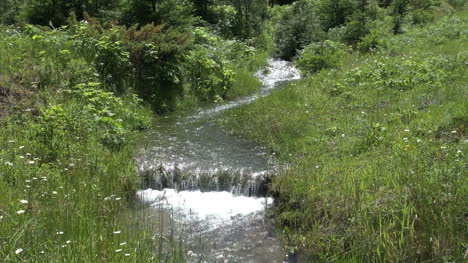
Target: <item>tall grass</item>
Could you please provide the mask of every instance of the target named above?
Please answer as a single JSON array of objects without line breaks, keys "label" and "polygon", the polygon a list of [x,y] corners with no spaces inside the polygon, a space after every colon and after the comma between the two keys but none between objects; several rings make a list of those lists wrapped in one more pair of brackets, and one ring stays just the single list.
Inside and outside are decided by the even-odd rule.
[{"label": "tall grass", "polygon": [[227,128],[265,144],[288,165],[274,181],[273,189],[276,194],[276,220],[282,231],[285,244],[293,251],[301,251],[326,261],[349,262],[464,262],[468,248],[468,234],[466,214],[468,203],[467,149],[468,105],[466,31],[468,13],[464,11],[422,28],[409,29],[407,33],[390,39],[384,49],[369,55],[354,54],[354,60],[336,70],[323,70],[318,74],[290,84],[285,88],[252,104],[228,111],[221,123]]},{"label": "tall grass", "polygon": [[170,252],[158,250],[163,240],[156,235],[157,228],[146,217],[141,216],[142,210],[131,210],[135,192],[139,184],[133,157],[133,141],[139,130],[148,126],[151,113],[143,107],[137,97],[127,92],[120,97],[106,90],[100,83],[97,72],[74,47],[68,33],[59,30],[44,32],[29,28],[22,32],[14,28],[0,28],[0,100],[1,106],[0,133],[0,262],[161,262],[183,262],[182,246],[176,244]]}]

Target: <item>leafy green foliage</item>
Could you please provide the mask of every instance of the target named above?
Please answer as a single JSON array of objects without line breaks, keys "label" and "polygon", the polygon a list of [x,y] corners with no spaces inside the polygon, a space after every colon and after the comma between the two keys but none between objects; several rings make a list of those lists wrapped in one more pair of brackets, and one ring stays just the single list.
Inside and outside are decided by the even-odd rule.
[{"label": "leafy green foliage", "polygon": [[163,26],[155,26],[151,23],[138,30],[134,27],[130,28],[126,33],[126,44],[130,54],[130,58],[134,72],[134,83],[136,91],[144,97],[150,102],[155,110],[162,112],[170,110],[174,108],[177,97],[183,95],[183,70],[180,64],[186,49],[189,42],[189,35],[172,30],[163,31]]},{"label": "leafy green foliage", "polygon": [[90,24],[89,22],[81,22],[71,26],[71,30],[73,33],[72,38],[74,48],[93,65],[99,75],[100,79],[107,89],[120,93],[124,92],[128,83],[129,76],[128,72],[130,67],[129,52],[126,50],[122,40],[122,29],[117,27],[107,30],[103,30],[97,25]]},{"label": "leafy green foliage", "polygon": [[300,50],[310,43],[323,40],[326,35],[319,25],[318,15],[316,13],[314,1],[297,1],[292,6],[285,9],[277,26],[275,36],[276,52],[279,57],[286,59],[290,59],[295,56],[298,52]]},{"label": "leafy green foliage", "polygon": [[180,31],[187,32],[191,29],[189,28],[197,21],[193,14],[194,10],[191,1],[187,0],[130,0],[126,6],[122,16],[121,22],[128,26],[132,26],[136,24],[143,25],[154,23],[155,25],[164,24],[165,26],[174,28]]},{"label": "leafy green foliage", "polygon": [[340,62],[346,54],[348,48],[342,44],[328,40],[323,42],[313,43],[307,46],[303,49],[297,62],[299,67],[303,73],[315,73],[323,69],[332,68],[338,67]]},{"label": "leafy green foliage", "polygon": [[205,102],[219,102],[225,100],[227,91],[231,88],[234,79],[233,72],[229,64],[221,47],[221,40],[200,28],[195,30],[195,38],[199,44],[196,44],[185,57],[185,64],[187,68],[186,75],[188,78],[191,85],[191,90],[200,101]]}]

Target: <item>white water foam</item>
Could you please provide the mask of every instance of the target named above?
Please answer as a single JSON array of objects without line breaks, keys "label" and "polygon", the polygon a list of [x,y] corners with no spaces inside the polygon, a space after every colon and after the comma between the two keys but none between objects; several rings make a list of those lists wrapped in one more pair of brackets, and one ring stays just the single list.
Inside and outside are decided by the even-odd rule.
[{"label": "white water foam", "polygon": [[189,219],[202,220],[207,220],[218,225],[234,217],[241,216],[245,216],[254,213],[263,211],[265,207],[273,203],[273,198],[260,198],[240,196],[236,196],[228,192],[211,192],[191,191],[184,191],[178,192],[173,189],[165,189],[161,191],[152,189],[142,190],[137,192],[137,196],[141,201],[149,203],[154,207],[163,206],[163,208],[172,208],[175,212],[190,216]]}]

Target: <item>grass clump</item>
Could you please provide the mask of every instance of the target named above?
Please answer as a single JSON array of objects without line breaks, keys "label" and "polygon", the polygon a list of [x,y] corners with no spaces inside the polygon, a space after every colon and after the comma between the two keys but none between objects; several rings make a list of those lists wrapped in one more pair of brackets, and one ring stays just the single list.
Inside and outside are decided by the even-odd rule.
[{"label": "grass clump", "polygon": [[442,19],[423,28],[409,28],[407,33],[388,39],[385,47],[366,55],[352,54],[354,59],[337,69],[322,70],[317,74],[292,83],[285,88],[252,104],[228,111],[222,123],[227,128],[256,140],[266,145],[288,164],[274,181],[273,188],[276,195],[276,220],[282,231],[285,244],[293,251],[300,251],[327,261],[354,262],[464,262],[468,246],[466,208],[468,204],[468,177],[466,172],[468,143],[466,130],[468,119],[466,53],[467,34],[463,30],[467,24],[467,13],[464,11]]}]

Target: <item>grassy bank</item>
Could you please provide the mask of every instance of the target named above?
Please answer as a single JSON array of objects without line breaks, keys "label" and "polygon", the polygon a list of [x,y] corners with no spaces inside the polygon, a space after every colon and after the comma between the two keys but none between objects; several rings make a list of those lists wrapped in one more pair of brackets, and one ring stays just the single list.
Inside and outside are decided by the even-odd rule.
[{"label": "grassy bank", "polygon": [[32,27],[21,30],[10,27],[0,28],[0,243],[0,262],[151,262],[163,258],[181,259],[179,251],[171,251],[170,255],[163,255],[157,249],[162,240],[154,237],[154,232],[150,225],[145,225],[145,218],[133,218],[141,222],[129,224],[121,215],[127,212],[139,183],[133,159],[133,140],[140,130],[149,126],[151,115],[138,98],[129,91],[116,95],[107,84],[101,83],[98,71],[76,47],[71,35],[63,31],[42,31]]},{"label": "grassy bank", "polygon": [[292,250],[301,250],[325,260],[364,262],[464,262],[468,246],[468,234],[466,212],[468,202],[467,149],[468,106],[467,37],[466,32],[468,13],[464,11],[444,18],[423,27],[412,27],[404,34],[392,37],[371,54],[353,54],[337,69],[327,69],[293,83],[269,96],[249,105],[230,110],[225,114],[222,125],[236,133],[252,138],[267,146],[287,164],[273,183],[277,204],[275,218],[282,231],[285,244]]}]

